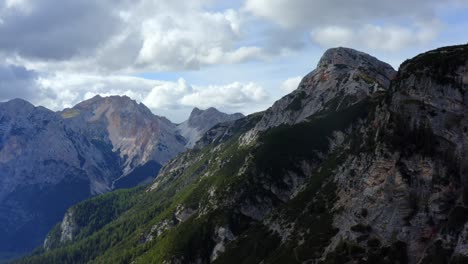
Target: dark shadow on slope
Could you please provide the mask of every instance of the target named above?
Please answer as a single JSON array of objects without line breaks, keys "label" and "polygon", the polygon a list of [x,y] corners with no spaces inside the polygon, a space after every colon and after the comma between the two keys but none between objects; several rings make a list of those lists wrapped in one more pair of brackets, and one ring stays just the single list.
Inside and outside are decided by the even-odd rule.
[{"label": "dark shadow on slope", "polygon": [[162,165],[155,161],[149,161],[143,165],[138,167],[129,174],[115,181],[114,185],[114,189],[131,188],[143,184],[148,183],[155,179],[160,170]]}]

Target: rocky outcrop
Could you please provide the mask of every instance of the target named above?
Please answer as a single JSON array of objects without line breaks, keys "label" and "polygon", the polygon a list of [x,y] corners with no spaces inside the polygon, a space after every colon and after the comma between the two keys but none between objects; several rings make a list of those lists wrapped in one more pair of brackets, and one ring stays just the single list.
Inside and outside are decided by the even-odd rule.
[{"label": "rocky outcrop", "polygon": [[219,255],[225,251],[225,245],[236,238],[235,237],[229,228],[221,227],[220,227],[216,229],[215,236],[214,241],[215,239],[216,244],[213,249],[210,260],[213,262],[217,259]]},{"label": "rocky outcrop", "polygon": [[61,233],[60,238],[60,242],[63,243],[69,242],[73,240],[74,233],[75,233],[77,228],[73,218],[73,213],[72,211],[68,211],[65,215],[65,216],[60,225]]}]

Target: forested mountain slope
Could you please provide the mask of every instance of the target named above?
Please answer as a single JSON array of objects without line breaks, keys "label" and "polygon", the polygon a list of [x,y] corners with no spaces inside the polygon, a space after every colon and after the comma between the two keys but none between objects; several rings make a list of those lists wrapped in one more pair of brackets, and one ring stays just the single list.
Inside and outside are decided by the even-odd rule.
[{"label": "forested mountain slope", "polygon": [[158,178],[148,187],[110,193],[81,203],[69,209],[63,221],[50,232],[42,248],[17,263],[465,263],[468,258],[468,182],[467,178],[468,160],[468,45],[441,48],[422,54],[402,64],[397,73],[388,65],[366,54],[346,48],[331,49],[325,53],[317,68],[303,79],[297,90],[281,99],[266,111],[216,126],[207,132],[194,148],[179,155],[164,166]]}]

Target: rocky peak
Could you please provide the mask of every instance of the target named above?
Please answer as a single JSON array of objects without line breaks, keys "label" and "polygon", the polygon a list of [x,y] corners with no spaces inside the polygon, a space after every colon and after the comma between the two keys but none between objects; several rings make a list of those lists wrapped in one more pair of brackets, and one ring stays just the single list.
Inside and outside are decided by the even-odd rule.
[{"label": "rocky peak", "polygon": [[215,108],[211,107],[205,110],[201,110],[195,107],[192,111],[188,120],[189,124],[194,127],[206,127],[207,125],[211,126],[210,128],[216,124],[220,122],[228,121],[236,119],[243,117],[241,113],[228,114],[221,112]]},{"label": "rocky peak", "polygon": [[18,114],[25,113],[33,111],[36,107],[34,105],[27,101],[22,99],[17,98],[6,102],[0,103],[0,109],[3,111],[7,111],[11,113],[16,113]]},{"label": "rocky peak", "polygon": [[199,115],[203,113],[204,111],[198,108],[199,107],[194,107],[189,117],[189,119]]},{"label": "rocky peak", "polygon": [[389,79],[393,79],[396,73],[394,69],[388,64],[379,60],[371,55],[353,49],[341,47],[333,48],[327,50],[321,58],[316,68],[326,67],[332,65],[345,65],[352,68],[357,69],[361,68],[364,69],[371,70],[383,75]]},{"label": "rocky peak", "polygon": [[27,101],[20,99],[14,99],[0,104],[0,143],[3,137],[4,138],[9,136],[11,131],[18,131],[30,129],[30,133],[49,125],[52,120],[55,124],[60,125],[61,117],[54,112],[41,106],[37,107]]},{"label": "rocky peak", "polygon": [[70,109],[66,109],[61,113],[69,125],[76,129],[81,131],[92,138],[97,138],[111,145],[113,152],[121,154],[124,175],[131,173],[137,166],[142,166],[148,162],[153,161],[162,164],[177,154],[185,149],[185,141],[180,138],[176,131],[176,125],[170,122],[168,119],[154,115],[146,106],[126,96],[112,96],[106,97],[96,96],[88,100],[82,102]]},{"label": "rocky peak", "polygon": [[95,112],[102,112],[105,110],[111,109],[114,112],[124,112],[128,113],[137,112],[142,113],[146,115],[152,115],[151,111],[147,107],[141,103],[138,103],[127,96],[116,96],[102,97],[98,95],[90,99],[82,102],[76,105],[73,109],[76,110]]},{"label": "rocky peak", "polygon": [[15,106],[19,107],[21,106],[31,108],[35,107],[34,106],[34,105],[27,101],[23,99],[17,98],[1,103],[1,105],[6,106]]},{"label": "rocky peak", "polygon": [[273,106],[267,110],[254,129],[247,133],[244,139],[246,143],[250,142],[256,138],[259,132],[283,124],[295,124],[303,121],[310,116],[318,112],[325,111],[335,111],[357,103],[370,96],[374,96],[384,93],[390,86],[390,81],[395,77],[396,72],[390,65],[362,52],[347,48],[340,47],[327,50],[318,63],[318,67],[303,78],[298,88],[288,95],[275,102]]},{"label": "rocky peak", "polygon": [[211,107],[205,110],[202,110],[196,107],[192,111],[188,120],[177,126],[182,136],[184,136],[187,140],[187,146],[192,147],[201,137],[204,133],[217,124],[224,122],[233,121],[243,117],[242,113],[228,114],[221,112],[215,108]]}]

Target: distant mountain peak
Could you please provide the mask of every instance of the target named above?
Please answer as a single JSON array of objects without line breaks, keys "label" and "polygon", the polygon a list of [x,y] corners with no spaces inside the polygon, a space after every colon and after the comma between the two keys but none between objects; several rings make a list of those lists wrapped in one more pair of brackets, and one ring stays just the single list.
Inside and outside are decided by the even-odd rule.
[{"label": "distant mountain peak", "polygon": [[198,107],[194,107],[192,111],[188,120],[180,124],[178,127],[181,134],[183,136],[187,139],[187,146],[192,147],[204,133],[214,126],[219,123],[233,121],[243,117],[244,115],[240,113],[228,114],[221,112],[217,109],[213,107],[210,107],[204,110],[199,109]]},{"label": "distant mountain peak", "polygon": [[127,96],[123,95],[124,96],[116,95],[108,96],[104,97],[100,95],[97,95],[87,100],[81,102],[77,104],[74,108],[85,108],[92,105],[99,104],[106,104],[104,103],[111,104],[122,104],[129,105],[127,104],[139,105],[136,101]]},{"label": "distant mountain peak", "polygon": [[213,107],[210,107],[206,109],[201,109],[197,107],[194,107],[189,117],[189,120],[195,118],[199,116],[208,115],[220,115],[224,114],[224,113]]},{"label": "distant mountain peak", "polygon": [[55,113],[54,112],[44,107],[40,106],[35,106],[31,103],[23,99],[17,98],[1,103],[0,104],[0,109],[5,112],[20,114],[21,113],[30,113],[35,112],[36,115],[39,114],[46,116],[52,115]]},{"label": "distant mountain peak", "polygon": [[[99,95],[81,102],[74,106],[71,110],[76,111],[83,112],[87,112],[91,114],[97,118],[101,118],[103,114],[107,112],[120,113],[134,114],[139,113],[144,115],[150,118],[158,117],[158,118],[167,120],[167,119],[157,116],[152,113],[150,109],[143,104],[136,101],[127,96],[119,96],[119,95],[103,97]],[[71,111],[68,108],[67,111]]]},{"label": "distant mountain peak", "polygon": [[3,103],[2,103],[3,105],[14,106],[23,107],[34,108],[35,106],[29,102],[23,99],[19,98],[15,98],[15,99],[10,100]]},{"label": "distant mountain peak", "polygon": [[[126,96],[111,96],[105,97],[97,95],[70,108],[55,112],[40,106],[35,106],[23,99],[15,99],[0,104],[0,263],[4,249],[28,250],[36,247],[45,234],[46,230],[56,223],[65,212],[65,208],[90,196],[107,192],[114,189],[131,187],[151,181],[157,174],[162,165],[187,148],[187,140],[180,134],[180,127],[163,117],[154,115],[145,105]],[[197,124],[196,128],[187,126],[187,130],[193,131],[190,138],[195,143],[205,131],[220,122],[230,121],[239,116],[224,114],[213,108],[203,110],[195,108],[191,119]]]},{"label": "distant mountain peak", "polygon": [[205,111],[197,107],[194,107],[192,110],[189,118],[191,118],[195,116],[197,116],[203,113]]}]

